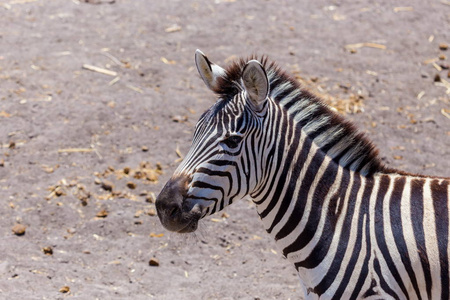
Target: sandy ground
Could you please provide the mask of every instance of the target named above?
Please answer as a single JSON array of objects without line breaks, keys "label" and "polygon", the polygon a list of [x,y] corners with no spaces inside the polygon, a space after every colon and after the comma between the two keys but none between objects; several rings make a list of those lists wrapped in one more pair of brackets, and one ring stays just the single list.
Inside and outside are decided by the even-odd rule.
[{"label": "sandy ground", "polygon": [[[293,268],[281,256],[273,241],[266,235],[251,203],[243,201],[204,221],[196,236],[178,236],[163,229],[155,215],[153,200],[188,149],[196,118],[215,100],[196,73],[193,58],[195,49],[200,48],[215,62],[225,65],[234,58],[254,53],[267,54],[355,122],[379,147],[381,155],[387,164],[412,172],[450,177],[450,123],[449,76],[450,50],[443,50],[450,42],[450,6],[448,1],[415,0],[381,1],[246,1],[240,0],[190,1],[98,0],[83,1],[0,0],[0,237],[0,299],[300,299],[299,284]],[[11,231],[17,223],[25,226],[25,235],[16,235]],[[105,74],[86,69],[84,64],[109,70]],[[159,266],[149,265],[156,259]]]}]

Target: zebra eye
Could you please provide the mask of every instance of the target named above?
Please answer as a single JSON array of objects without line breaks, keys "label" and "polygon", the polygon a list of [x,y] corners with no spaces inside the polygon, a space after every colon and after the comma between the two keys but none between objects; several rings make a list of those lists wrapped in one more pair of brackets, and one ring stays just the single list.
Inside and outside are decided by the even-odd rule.
[{"label": "zebra eye", "polygon": [[240,142],[242,141],[242,137],[240,136],[234,135],[226,138],[223,142],[228,148],[236,148],[238,147]]}]

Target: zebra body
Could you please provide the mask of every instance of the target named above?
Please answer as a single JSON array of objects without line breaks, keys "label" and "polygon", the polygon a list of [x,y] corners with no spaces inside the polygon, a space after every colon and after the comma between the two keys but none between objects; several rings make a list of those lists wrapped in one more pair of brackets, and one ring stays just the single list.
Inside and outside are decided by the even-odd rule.
[{"label": "zebra body", "polygon": [[449,299],[449,213],[450,179],[428,177],[409,174],[387,168],[382,165],[372,144],[350,124],[334,113],[315,97],[300,88],[296,82],[263,57],[262,64],[255,60],[237,62],[225,70],[210,62],[201,52],[196,51],[196,62],[200,75],[210,89],[219,95],[219,99],[198,121],[190,151],[158,197],[156,204],[161,222],[167,229],[178,232],[193,232],[196,228],[199,220],[246,196],[252,197],[267,232],[272,236],[283,253],[294,265],[299,274],[305,299]]}]

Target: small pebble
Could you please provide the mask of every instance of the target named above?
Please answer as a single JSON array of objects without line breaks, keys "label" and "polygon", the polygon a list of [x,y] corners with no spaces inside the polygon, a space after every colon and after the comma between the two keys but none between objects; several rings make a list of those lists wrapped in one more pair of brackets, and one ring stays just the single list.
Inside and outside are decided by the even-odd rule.
[{"label": "small pebble", "polygon": [[88,204],[88,197],[81,197],[80,200],[82,206],[87,206]]},{"label": "small pebble", "polygon": [[53,251],[52,247],[44,247],[42,250],[45,255],[53,255]]},{"label": "small pebble", "polygon": [[444,54],[440,54],[442,55],[439,55],[439,59],[442,60],[446,60],[446,56]]},{"label": "small pebble", "polygon": [[68,286],[63,286],[59,291],[59,292],[64,293],[69,293],[70,291],[70,287]]},{"label": "small pebble", "polygon": [[102,181],[101,186],[105,191],[112,191],[114,189],[114,185],[110,182],[105,180],[106,181]]},{"label": "small pebble", "polygon": [[448,45],[444,43],[442,43],[439,45],[439,49],[441,50],[445,50],[444,51],[448,49]]},{"label": "small pebble", "polygon": [[65,195],[65,194],[61,187],[58,186],[54,191],[55,195],[58,197]]},{"label": "small pebble", "polygon": [[136,189],[136,184],[133,182],[129,182],[126,184],[129,189]]},{"label": "small pebble", "polygon": [[152,266],[159,266],[160,264],[159,265],[159,260],[155,258],[151,258],[149,262],[149,265]]},{"label": "small pebble", "polygon": [[188,119],[188,117],[187,116],[183,116],[177,115],[178,116],[173,116],[172,119],[173,122],[180,123],[186,122]]},{"label": "small pebble", "polygon": [[143,152],[146,152],[150,149],[146,146],[142,146],[141,149]]},{"label": "small pebble", "polygon": [[24,235],[26,230],[26,227],[24,225],[20,224],[17,224],[13,226],[12,230],[15,235],[20,236]]},{"label": "small pebble", "polygon": [[105,218],[107,217],[109,213],[106,209],[103,209],[97,213],[96,216],[97,217],[101,218]]},{"label": "small pebble", "polygon": [[136,212],[134,216],[135,218],[139,218],[144,212],[143,210],[140,210],[136,211]]},{"label": "small pebble", "polygon": [[441,78],[439,74],[436,74],[434,78],[434,82],[440,82],[441,80]]},{"label": "small pebble", "polygon": [[148,210],[147,213],[149,216],[156,216],[156,214],[157,214],[155,209],[153,208],[152,208]]},{"label": "small pebble", "polygon": [[129,167],[125,167],[123,170],[124,174],[128,174],[127,175],[130,173],[131,169]]}]

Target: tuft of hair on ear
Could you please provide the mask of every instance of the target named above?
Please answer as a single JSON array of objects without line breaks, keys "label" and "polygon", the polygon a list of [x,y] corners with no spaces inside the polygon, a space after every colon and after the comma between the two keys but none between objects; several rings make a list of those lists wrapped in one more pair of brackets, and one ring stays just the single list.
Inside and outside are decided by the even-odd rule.
[{"label": "tuft of hair on ear", "polygon": [[225,76],[217,79],[217,84],[214,92],[218,94],[221,98],[230,98],[242,91],[243,87],[241,81],[243,69],[249,60],[258,60],[264,68],[271,68],[275,66],[275,62],[268,63],[268,57],[264,55],[264,56],[259,57],[255,54],[250,56],[245,59],[241,58],[233,62],[225,68]]}]

